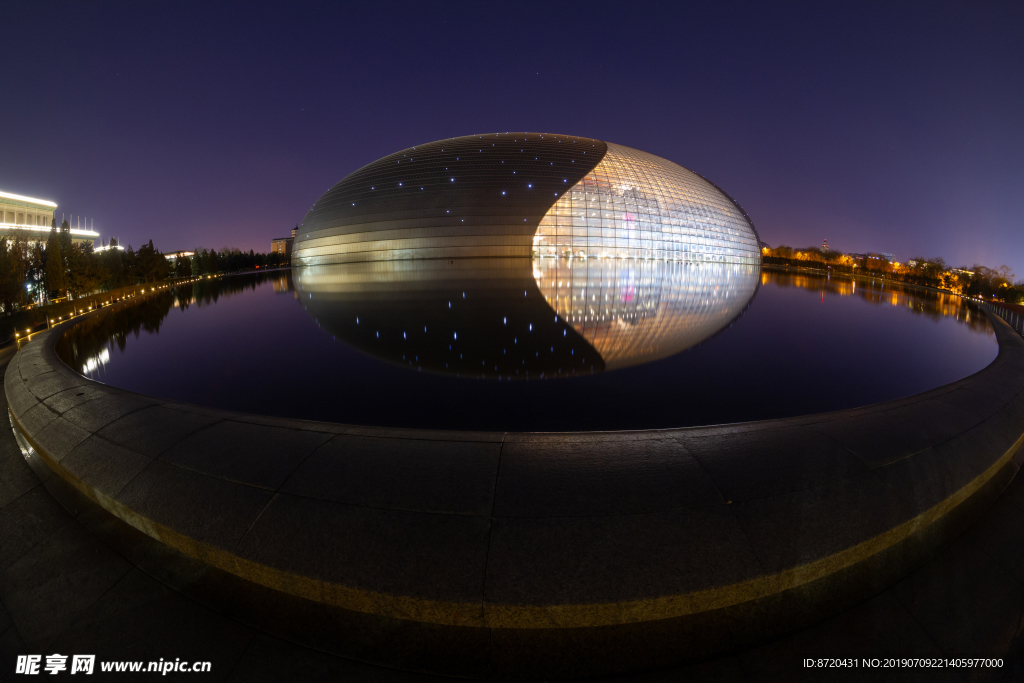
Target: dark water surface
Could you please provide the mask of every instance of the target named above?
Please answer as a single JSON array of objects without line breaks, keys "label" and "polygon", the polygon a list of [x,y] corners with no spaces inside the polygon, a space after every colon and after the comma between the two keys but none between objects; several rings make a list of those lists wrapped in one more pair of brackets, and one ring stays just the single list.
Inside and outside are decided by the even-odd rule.
[{"label": "dark water surface", "polygon": [[748,266],[520,259],[455,262],[407,262],[307,268],[202,281],[156,295],[132,307],[85,320],[60,342],[58,352],[73,368],[98,381],[148,395],[233,410],[315,420],[405,427],[528,431],[641,429],[738,422],[842,409],[913,395],[974,373],[997,356],[995,337],[983,313],[957,297],[885,284],[764,271]]}]

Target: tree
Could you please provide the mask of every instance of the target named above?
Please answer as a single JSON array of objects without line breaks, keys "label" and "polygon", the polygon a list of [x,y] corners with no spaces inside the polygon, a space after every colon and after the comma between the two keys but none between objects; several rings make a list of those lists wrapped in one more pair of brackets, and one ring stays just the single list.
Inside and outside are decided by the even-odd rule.
[{"label": "tree", "polygon": [[138,274],[143,283],[153,282],[157,280],[164,279],[170,270],[167,259],[158,251],[153,246],[152,239],[147,244],[143,245],[138,251],[136,255],[137,260]]},{"label": "tree", "polygon": [[65,259],[68,266],[66,278],[68,292],[70,297],[77,298],[90,294],[99,288],[101,281],[105,279],[100,262],[95,256],[91,244],[73,244],[67,253]]},{"label": "tree", "polygon": [[59,234],[60,251],[64,260],[65,268],[65,272],[67,272],[67,260],[72,248],[73,242],[70,230],[70,223],[65,219],[61,224]]},{"label": "tree", "polygon": [[[62,253],[60,236],[56,228],[52,227],[46,246],[44,267],[46,288],[49,297],[60,297],[66,288],[65,265]],[[66,220],[61,227],[67,225]]]},{"label": "tree", "polygon": [[206,260],[205,269],[208,274],[217,274],[221,269],[220,260],[216,251],[212,249],[206,254]]},{"label": "tree", "polygon": [[202,247],[196,247],[193,251],[193,256],[191,260],[192,276],[200,277],[208,272],[204,270],[205,258],[205,249]]},{"label": "tree", "polygon": [[191,259],[179,256],[175,258],[174,267],[174,273],[177,278],[181,278],[190,277],[192,273],[192,268]]},{"label": "tree", "polygon": [[33,300],[40,304],[44,303],[45,295],[45,252],[44,244],[39,241],[35,241],[30,247],[30,254],[26,266],[26,279],[33,292]]},{"label": "tree", "polygon": [[128,285],[125,263],[124,251],[116,248],[117,242],[112,237],[109,244],[111,248],[104,251],[97,257],[101,264],[104,277],[101,281],[101,286],[108,291]]},{"label": "tree", "polygon": [[16,257],[9,241],[0,239],[0,305],[2,305],[5,316],[11,315],[15,310],[17,305],[21,303],[24,290],[23,286],[17,275]]},{"label": "tree", "polygon": [[123,253],[124,283],[125,286],[138,284],[138,259],[130,244]]}]

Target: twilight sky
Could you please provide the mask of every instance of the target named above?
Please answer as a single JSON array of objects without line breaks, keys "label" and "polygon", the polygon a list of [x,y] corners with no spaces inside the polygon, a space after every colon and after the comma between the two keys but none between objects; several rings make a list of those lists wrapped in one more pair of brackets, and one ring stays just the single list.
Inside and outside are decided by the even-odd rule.
[{"label": "twilight sky", "polygon": [[0,46],[0,190],[50,199],[63,211],[92,218],[98,231],[136,246],[151,238],[162,251],[227,245],[267,252],[271,237],[284,236],[323,192],[350,172],[398,149],[446,137],[513,129],[596,137],[648,151],[702,173],[732,194],[751,215],[766,243],[805,246],[827,240],[842,251],[888,251],[900,258],[941,255],[954,265],[1009,265],[1024,279],[1024,3],[732,3],[718,2],[464,3],[65,3],[29,0],[4,3],[4,30]]}]

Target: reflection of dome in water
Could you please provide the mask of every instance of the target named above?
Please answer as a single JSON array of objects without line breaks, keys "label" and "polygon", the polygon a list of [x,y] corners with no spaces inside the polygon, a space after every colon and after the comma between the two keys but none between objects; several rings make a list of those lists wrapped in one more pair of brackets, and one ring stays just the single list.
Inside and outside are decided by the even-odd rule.
[{"label": "reflection of dome in water", "polygon": [[600,355],[607,370],[649,362],[675,354],[700,342],[722,329],[738,316],[751,300],[759,283],[760,268],[753,265],[609,259],[535,259],[534,276],[545,299],[558,315],[567,321]]},{"label": "reflection of dome in water", "polygon": [[295,272],[294,284],[298,300],[321,328],[368,354],[413,369],[487,379],[541,379],[580,376],[644,363],[678,353],[723,329],[744,310],[756,291],[760,267],[740,264],[662,262],[603,259],[519,259],[513,258],[374,262],[308,267]]},{"label": "reflection of dome in water", "polygon": [[463,259],[457,260],[395,261],[307,267],[294,272],[293,281],[298,300],[321,328],[368,354],[411,369],[490,379],[530,379],[587,374],[605,369],[598,355],[565,321],[556,316],[537,290],[528,259]]},{"label": "reflection of dome in water", "polygon": [[760,264],[759,242],[752,224],[740,207],[716,186],[689,170],[654,155],[602,141],[567,136],[529,133],[505,133],[448,139],[396,152],[350,174],[317,200],[300,224],[293,249],[293,264],[302,265],[418,258],[573,256]]}]

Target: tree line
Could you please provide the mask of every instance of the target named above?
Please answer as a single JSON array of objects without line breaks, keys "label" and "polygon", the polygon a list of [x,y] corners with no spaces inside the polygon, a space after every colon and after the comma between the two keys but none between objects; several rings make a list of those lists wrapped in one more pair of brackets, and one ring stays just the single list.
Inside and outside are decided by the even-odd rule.
[{"label": "tree line", "polygon": [[157,282],[170,278],[184,278],[288,265],[288,256],[277,253],[257,253],[228,248],[219,250],[196,248],[192,256],[180,257],[170,260],[149,241],[136,250],[130,245],[122,250],[112,238],[107,249],[96,251],[91,243],[73,243],[69,222],[64,221],[58,228],[54,222],[47,240],[30,240],[26,235],[19,233],[0,240],[0,304],[6,317],[26,307],[76,299],[89,295],[125,287]]},{"label": "tree line", "polygon": [[925,285],[964,295],[1017,304],[1024,302],[1024,282],[1013,283],[1015,275],[1006,264],[994,269],[976,263],[971,267],[952,268],[942,257],[929,258],[917,257],[902,263],[890,260],[878,254],[854,255],[831,249],[827,251],[816,247],[794,248],[784,245],[774,248],[762,245],[762,261],[770,264],[815,267],[854,274],[873,275],[911,284]]}]

